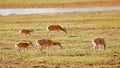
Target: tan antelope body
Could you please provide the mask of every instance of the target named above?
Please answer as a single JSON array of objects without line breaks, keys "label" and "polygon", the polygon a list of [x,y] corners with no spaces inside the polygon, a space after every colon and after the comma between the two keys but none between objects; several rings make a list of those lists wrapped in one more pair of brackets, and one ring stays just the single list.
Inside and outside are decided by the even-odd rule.
[{"label": "tan antelope body", "polygon": [[29,36],[32,31],[33,33],[33,30],[23,29],[18,32],[21,34],[25,34],[27,36],[28,34]]},{"label": "tan antelope body", "polygon": [[98,47],[100,51],[105,51],[106,43],[105,45],[105,40],[102,38],[96,38],[92,40],[93,45],[94,49],[94,52]]},{"label": "tan antelope body", "polygon": [[60,42],[55,42],[49,39],[39,39],[41,40],[37,40],[36,43],[38,50],[42,52],[42,48],[43,49],[47,47],[50,48],[48,47],[55,46],[59,46],[61,49],[62,47]]},{"label": "tan antelope body", "polygon": [[48,35],[50,31],[62,31],[66,33],[67,35],[67,33],[66,29],[63,28],[59,25],[51,25],[47,27],[47,35]]},{"label": "tan antelope body", "polygon": [[20,42],[16,44],[15,43],[15,47],[20,51],[20,49],[24,49],[24,50],[28,49],[29,46],[33,46],[32,42]]}]

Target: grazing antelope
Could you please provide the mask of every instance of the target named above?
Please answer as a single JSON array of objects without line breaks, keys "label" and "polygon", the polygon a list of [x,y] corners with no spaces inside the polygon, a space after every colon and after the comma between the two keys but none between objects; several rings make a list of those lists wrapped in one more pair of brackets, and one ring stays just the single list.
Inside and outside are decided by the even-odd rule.
[{"label": "grazing antelope", "polygon": [[36,41],[37,49],[42,52],[42,48],[43,49],[47,47],[50,48],[48,47],[55,46],[59,46],[61,49],[62,47],[60,42],[55,42],[49,39],[41,39]]},{"label": "grazing antelope", "polygon": [[106,43],[105,45],[105,40],[102,38],[96,38],[92,40],[94,51],[95,54],[96,49],[99,48],[99,51],[105,51]]},{"label": "grazing antelope", "polygon": [[63,28],[59,25],[51,25],[47,27],[47,35],[48,35],[50,31],[62,31],[66,33],[67,35],[67,33],[66,29]]},{"label": "grazing antelope", "polygon": [[28,49],[29,46],[33,46],[32,42],[20,42],[16,44],[15,43],[15,47],[20,51],[22,49],[24,49],[24,51]]},{"label": "grazing antelope", "polygon": [[25,29],[23,29],[18,32],[21,34],[23,34],[27,35],[25,36],[30,35],[31,32],[33,32],[32,28],[31,30]]}]

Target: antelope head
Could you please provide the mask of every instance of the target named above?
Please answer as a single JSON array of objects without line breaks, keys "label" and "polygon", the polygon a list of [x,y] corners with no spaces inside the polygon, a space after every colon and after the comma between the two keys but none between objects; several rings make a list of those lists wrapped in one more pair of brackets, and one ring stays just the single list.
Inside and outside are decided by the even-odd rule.
[{"label": "antelope head", "polygon": [[56,45],[60,47],[62,49],[61,43],[59,42],[54,42],[53,46],[54,44],[56,47]]}]

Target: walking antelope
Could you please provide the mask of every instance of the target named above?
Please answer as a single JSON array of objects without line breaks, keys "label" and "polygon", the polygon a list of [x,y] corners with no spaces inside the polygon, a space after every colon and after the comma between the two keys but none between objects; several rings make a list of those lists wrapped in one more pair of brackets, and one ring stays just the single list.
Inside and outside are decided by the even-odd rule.
[{"label": "walking antelope", "polygon": [[92,40],[94,51],[95,52],[98,47],[99,49],[99,51],[105,51],[106,43],[105,45],[105,40],[102,38],[96,38]]},{"label": "walking antelope", "polygon": [[48,47],[55,46],[59,46],[61,49],[62,47],[60,42],[55,42],[49,39],[41,39],[36,41],[37,49],[42,52],[42,48],[43,49],[47,47],[50,48]]},{"label": "walking antelope", "polygon": [[51,25],[47,27],[47,35],[48,35],[50,31],[62,31],[66,33],[67,35],[67,32],[65,28],[63,28],[59,25]]},{"label": "walking antelope", "polygon": [[23,34],[27,35],[25,36],[30,35],[31,32],[33,32],[32,28],[31,30],[25,29],[23,29],[18,32],[21,34]]},{"label": "walking antelope", "polygon": [[24,49],[24,51],[28,49],[28,47],[33,46],[32,42],[20,42],[16,44],[15,43],[15,47],[20,51],[22,49]]}]

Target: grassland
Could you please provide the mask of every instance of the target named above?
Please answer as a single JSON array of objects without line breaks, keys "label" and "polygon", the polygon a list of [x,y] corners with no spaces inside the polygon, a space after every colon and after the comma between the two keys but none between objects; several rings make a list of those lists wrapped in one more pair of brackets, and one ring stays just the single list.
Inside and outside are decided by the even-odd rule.
[{"label": "grassland", "polygon": [[[30,68],[37,67],[41,67],[64,68],[68,68],[72,67],[77,68],[81,67],[81,66],[85,68],[102,67],[119,67],[120,65],[120,39],[120,10],[110,10],[108,11],[95,11],[91,12],[63,13],[40,14],[22,15],[14,15],[4,16],[0,16],[0,67],[7,68],[13,67],[26,68],[26,66]],[[62,43],[63,49],[59,49],[59,47],[52,47],[49,51],[45,50],[46,52],[47,53],[42,53],[38,52],[35,48],[30,48],[25,52],[19,53],[14,47],[14,46],[17,42],[28,41],[32,41],[35,46],[35,42],[37,39],[41,39],[43,38],[49,38],[55,41],[58,41]],[[91,40],[97,37],[103,37],[106,41],[107,47],[105,52],[103,53],[97,53],[97,55],[92,55],[92,53],[93,53]],[[57,33],[53,31],[53,35],[50,37],[46,37],[46,26],[47,26],[52,24],[58,24],[67,29],[68,33],[68,35],[66,35],[62,32]],[[19,34],[19,32],[17,32],[21,29],[33,29],[34,31],[28,40],[25,36]]]},{"label": "grassland", "polygon": [[102,6],[119,6],[120,5],[120,1],[118,0],[51,0],[53,1],[49,0],[11,0],[13,1],[9,0],[0,0],[0,8],[55,8],[56,7],[65,8],[76,7],[74,8],[79,7],[94,7],[99,6],[97,7]]}]

